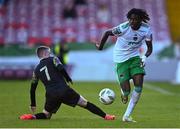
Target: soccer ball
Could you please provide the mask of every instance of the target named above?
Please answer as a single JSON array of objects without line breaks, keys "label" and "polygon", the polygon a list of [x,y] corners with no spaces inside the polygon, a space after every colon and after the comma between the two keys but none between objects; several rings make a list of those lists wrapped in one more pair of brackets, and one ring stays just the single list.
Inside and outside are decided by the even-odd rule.
[{"label": "soccer ball", "polygon": [[115,95],[114,91],[108,88],[105,88],[101,90],[99,94],[99,98],[100,102],[106,105],[112,104],[115,99]]}]

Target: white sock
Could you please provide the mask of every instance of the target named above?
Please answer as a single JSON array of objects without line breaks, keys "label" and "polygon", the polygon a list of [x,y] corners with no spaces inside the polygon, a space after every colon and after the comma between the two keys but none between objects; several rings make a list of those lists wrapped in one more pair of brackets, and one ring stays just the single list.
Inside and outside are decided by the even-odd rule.
[{"label": "white sock", "polygon": [[130,101],[129,102],[128,106],[124,115],[124,116],[128,116],[129,117],[132,113],[134,109],[136,104],[138,101],[140,97],[141,93],[138,93],[134,90],[133,90]]}]

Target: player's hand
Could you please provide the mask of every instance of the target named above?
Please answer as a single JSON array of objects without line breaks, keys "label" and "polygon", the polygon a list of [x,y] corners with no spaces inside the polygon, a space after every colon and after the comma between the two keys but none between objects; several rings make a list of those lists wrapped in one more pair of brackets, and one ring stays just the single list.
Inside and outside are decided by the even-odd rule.
[{"label": "player's hand", "polygon": [[141,67],[144,67],[146,63],[146,58],[147,58],[144,54],[141,58]]},{"label": "player's hand", "polygon": [[36,110],[36,106],[30,106],[30,110],[34,113]]}]

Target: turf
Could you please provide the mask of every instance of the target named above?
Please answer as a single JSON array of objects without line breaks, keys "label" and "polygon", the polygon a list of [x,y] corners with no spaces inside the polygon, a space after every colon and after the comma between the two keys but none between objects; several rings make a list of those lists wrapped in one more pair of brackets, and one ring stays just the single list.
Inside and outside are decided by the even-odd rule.
[{"label": "turf", "polygon": [[[0,81],[0,128],[65,128],[63,127],[70,128],[180,128],[180,85],[173,85],[169,83],[147,83],[151,85],[151,89],[146,87],[143,89],[143,93],[139,102],[133,114],[133,118],[138,121],[135,123],[124,123],[120,120],[125,110],[127,105],[122,104],[120,100],[120,91],[117,83],[103,82],[75,82],[72,87],[87,99],[103,109],[105,111],[111,114],[115,114],[117,117],[117,119],[113,121],[106,121],[99,117],[79,107],[74,108],[62,105],[59,111],[53,116],[51,120],[39,120],[23,121],[18,119],[19,116],[25,113],[30,113],[29,108],[30,99],[29,98],[29,85],[30,81]],[[98,99],[98,94],[101,89],[107,87],[108,87],[114,90],[116,94],[116,98],[113,104],[107,106],[100,103]],[[37,102],[37,112],[41,112],[43,108],[44,100],[44,88],[40,82],[36,92]],[[167,94],[161,91],[163,90],[167,91],[172,94]],[[156,88],[160,88],[162,90],[156,90]]]}]

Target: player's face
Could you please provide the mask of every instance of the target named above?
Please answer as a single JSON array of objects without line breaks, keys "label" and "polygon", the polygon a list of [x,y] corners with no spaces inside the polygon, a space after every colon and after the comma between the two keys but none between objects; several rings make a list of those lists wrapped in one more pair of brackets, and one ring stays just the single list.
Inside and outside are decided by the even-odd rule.
[{"label": "player's face", "polygon": [[141,20],[139,16],[134,14],[132,14],[129,19],[129,21],[130,25],[133,30],[138,30],[140,26],[142,21]]}]

